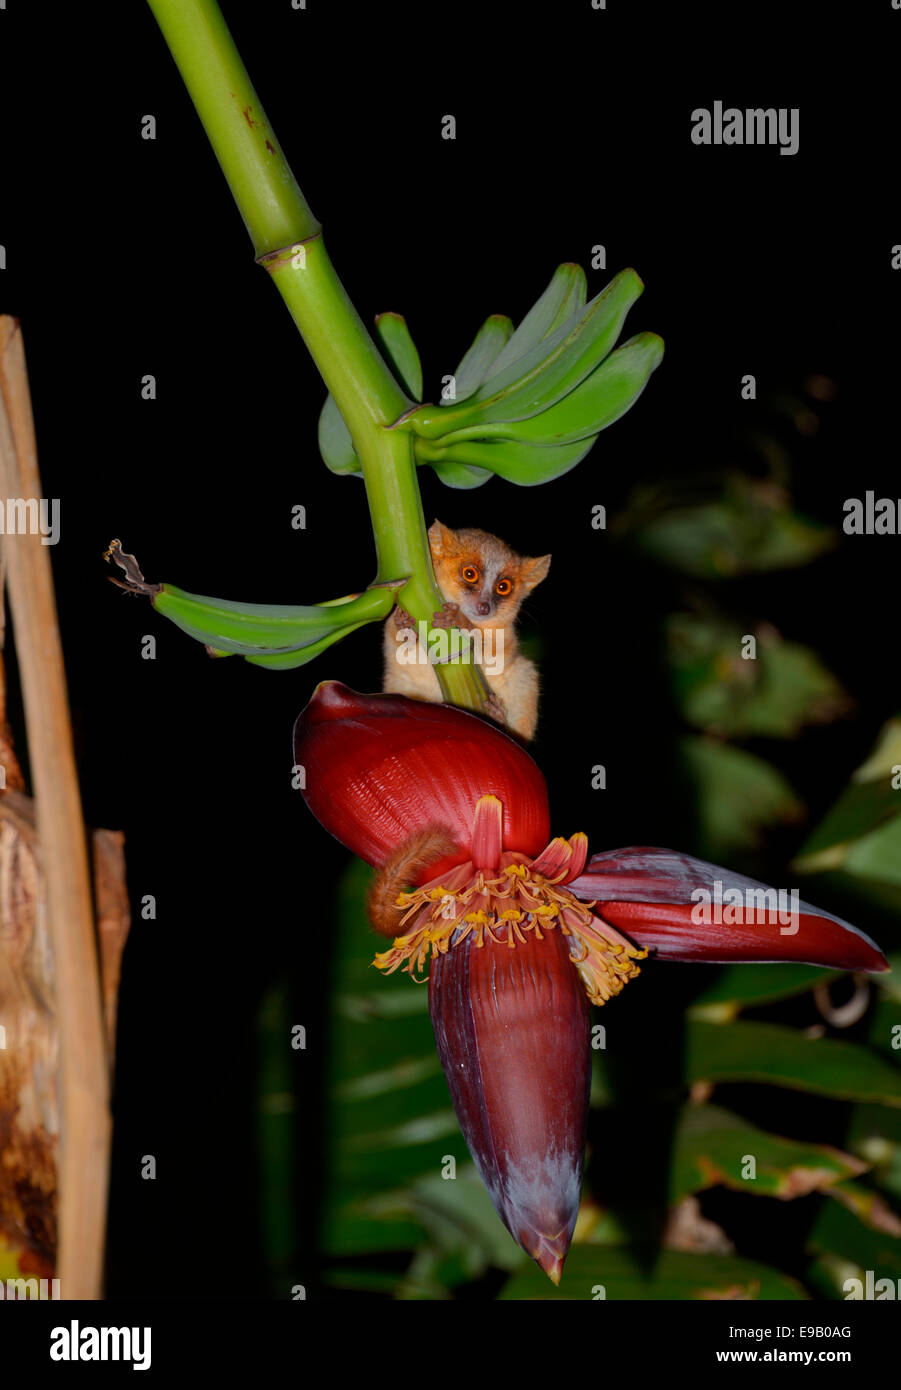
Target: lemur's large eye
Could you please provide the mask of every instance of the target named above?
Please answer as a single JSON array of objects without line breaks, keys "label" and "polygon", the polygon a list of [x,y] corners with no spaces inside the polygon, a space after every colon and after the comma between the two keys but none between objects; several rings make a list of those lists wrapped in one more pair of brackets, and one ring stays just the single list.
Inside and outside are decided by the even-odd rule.
[{"label": "lemur's large eye", "polygon": [[462,572],[462,579],[468,584],[476,584],[479,579],[479,570],[474,566],[468,565],[463,567]]},{"label": "lemur's large eye", "polygon": [[512,584],[510,580],[506,578],[501,578],[497,583],[495,587],[495,592],[501,596],[506,596],[510,594],[512,590]]}]

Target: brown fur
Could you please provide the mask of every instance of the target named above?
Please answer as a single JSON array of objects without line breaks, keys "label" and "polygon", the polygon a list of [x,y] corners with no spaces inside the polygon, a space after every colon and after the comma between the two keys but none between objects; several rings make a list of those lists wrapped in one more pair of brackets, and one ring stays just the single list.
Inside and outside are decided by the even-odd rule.
[{"label": "brown fur", "polygon": [[[454,532],[436,520],[429,531],[431,556],[438,586],[446,601],[444,623],[452,620],[455,626],[480,630],[503,642],[503,670],[496,674],[484,671],[492,698],[486,712],[524,739],[532,739],[537,722],[538,702],[538,673],[535,665],[519,652],[515,624],[522,603],[534,587],[546,577],[550,566],[550,555],[535,558],[520,556],[495,535],[471,527]],[[386,623],[384,633],[384,690],[430,701],[442,700],[436,673],[431,665],[400,664],[397,659],[398,623],[395,617]],[[468,582],[464,574],[477,574],[477,582]],[[511,592],[498,594],[498,584]]]},{"label": "brown fur", "polygon": [[385,863],[372,883],[367,896],[366,909],[373,928],[382,935],[392,938],[397,937],[402,913],[396,902],[398,895],[410,887],[416,885],[429,868],[453,852],[456,846],[448,831],[440,826],[429,826],[415,833],[394,851]]}]

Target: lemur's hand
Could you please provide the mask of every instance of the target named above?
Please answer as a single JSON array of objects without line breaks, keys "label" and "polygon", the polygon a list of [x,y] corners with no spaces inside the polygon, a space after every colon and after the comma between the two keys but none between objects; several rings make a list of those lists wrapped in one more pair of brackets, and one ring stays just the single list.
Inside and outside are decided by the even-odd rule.
[{"label": "lemur's hand", "polygon": [[415,631],[415,626],[411,615],[405,610],[398,605],[394,609],[392,615],[392,620],[395,628],[398,632],[405,629],[411,629]]},{"label": "lemur's hand", "polygon": [[432,627],[445,629],[464,626],[461,620],[463,616],[458,605],[452,601],[448,601],[432,616]]}]

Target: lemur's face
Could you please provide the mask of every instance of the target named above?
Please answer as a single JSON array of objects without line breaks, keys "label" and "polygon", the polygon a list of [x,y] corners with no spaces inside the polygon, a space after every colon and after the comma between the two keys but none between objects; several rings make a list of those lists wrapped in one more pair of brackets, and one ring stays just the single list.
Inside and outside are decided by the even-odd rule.
[{"label": "lemur's face", "polygon": [[499,560],[487,561],[484,557],[464,555],[445,567],[439,581],[444,597],[456,603],[469,622],[475,627],[488,626],[504,626],[515,618],[523,596],[512,557],[504,557]]},{"label": "lemur's face", "polygon": [[521,556],[492,534],[471,527],[455,533],[436,521],[428,532],[437,583],[445,599],[457,605],[466,623],[475,628],[498,628],[512,625],[524,600],[532,589],[547,576],[551,556],[535,558]]}]

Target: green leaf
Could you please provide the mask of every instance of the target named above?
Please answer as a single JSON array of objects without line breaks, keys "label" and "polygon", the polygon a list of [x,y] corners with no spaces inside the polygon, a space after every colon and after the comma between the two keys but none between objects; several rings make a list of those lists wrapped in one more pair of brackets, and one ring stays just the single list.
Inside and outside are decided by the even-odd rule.
[{"label": "green leaf", "polygon": [[[428,1011],[427,990],[403,975],[382,978],[371,966],[379,941],[367,923],[363,905],[372,872],[360,861],[353,861],[340,883],[333,946],[335,986],[329,994],[329,1045],[324,1129],[328,1139],[323,1225],[324,1249],[328,1255],[345,1257],[425,1247],[430,1238],[412,1189],[416,1182],[440,1177],[447,1156],[454,1157],[459,1169],[470,1163],[437,1056]],[[395,1272],[392,1288],[400,1281]]]},{"label": "green leaf", "polygon": [[901,1200],[901,1111],[875,1105],[856,1105],[853,1110],[846,1140],[849,1148],[872,1166],[876,1183],[897,1202]]},{"label": "green leaf", "polygon": [[841,866],[844,872],[864,878],[875,879],[897,885],[901,884],[901,817],[896,815],[849,846],[842,860]]},{"label": "green leaf", "polygon": [[901,762],[901,720],[895,718],[884,725],[873,749],[829,812],[808,838],[794,864],[799,872],[814,873],[841,868],[843,872],[859,878],[890,885],[901,885],[901,787],[895,769]]},{"label": "green leaf", "polygon": [[[669,1195],[671,1203],[719,1184],[748,1195],[774,1197],[787,1200],[826,1188],[863,1171],[865,1163],[832,1147],[795,1141],[764,1132],[738,1116],[712,1105],[688,1105],[683,1108],[676,1134],[669,1176]],[[749,1156],[755,1160],[754,1177],[746,1177]]]},{"label": "green leaf", "polygon": [[901,1113],[894,1109],[872,1104],[858,1104],[853,1110],[848,1132],[847,1141],[850,1147],[869,1162],[877,1163],[876,1150],[871,1143],[873,1139],[885,1146],[892,1144],[901,1147]]},{"label": "green leaf", "polygon": [[512,1270],[522,1267],[528,1258],[512,1240],[494,1210],[487,1192],[472,1163],[466,1163],[458,1167],[454,1178],[433,1174],[415,1180],[403,1188],[370,1201],[367,1207],[374,1217],[399,1221],[405,1219],[419,1228],[419,1239],[410,1243],[420,1247],[408,1271],[396,1289],[396,1297],[446,1297],[445,1290],[481,1277],[489,1267]]},{"label": "green leaf", "polygon": [[745,659],[742,654],[745,637],[737,623],[709,615],[685,613],[673,615],[667,622],[667,640],[676,696],[686,721],[702,729],[727,737],[794,737],[806,724],[828,722],[845,710],[848,700],[841,686],[811,649],[771,636],[757,639],[756,658]]},{"label": "green leaf", "polygon": [[[863,839],[872,831],[880,828],[901,810],[901,792],[892,789],[890,776],[877,780],[850,784],[841,794],[838,800],[806,841],[795,862],[800,871],[815,872],[821,868],[842,866],[853,842]],[[824,852],[841,847],[841,854],[828,854]]]},{"label": "green leaf", "polygon": [[886,722],[880,731],[876,743],[865,761],[854,773],[853,781],[877,781],[893,773],[901,761],[901,717],[895,717]]},{"label": "green leaf", "polygon": [[893,1144],[879,1154],[878,1162],[873,1159],[876,1180],[881,1190],[886,1193],[897,1205],[901,1205],[901,1144]]},{"label": "green leaf", "polygon": [[885,954],[890,968],[889,972],[875,977],[875,983],[880,992],[897,1002],[901,1002],[901,951]]},{"label": "green leaf", "polygon": [[894,998],[885,996],[880,992],[877,996],[876,1003],[867,1020],[868,1026],[867,1034],[870,1045],[884,1055],[901,1071],[901,1002]]},{"label": "green leaf", "polygon": [[659,563],[700,578],[723,579],[737,575],[805,565],[837,544],[836,531],[793,512],[788,495],[771,481],[731,473],[706,485],[702,479],[701,488],[708,493],[717,489],[720,495],[696,502],[691,495],[699,490],[694,479],[636,489],[618,523],[618,530],[634,535],[641,550]]},{"label": "green leaf", "polygon": [[792,1029],[767,1023],[738,1020],[723,1025],[688,1018],[685,1033],[685,1073],[688,1081],[768,1083],[849,1100],[871,1101],[901,1107],[901,1072],[865,1047],[825,1037],[809,1038]]},{"label": "green leaf", "polygon": [[382,1270],[335,1266],[324,1270],[321,1277],[324,1284],[333,1289],[354,1293],[392,1295],[397,1292],[398,1274]]},{"label": "green leaf", "polygon": [[874,1271],[875,1278],[888,1277],[896,1279],[901,1275],[901,1238],[887,1231],[877,1229],[859,1220],[851,1209],[837,1202],[823,1203],[810,1232],[808,1244],[812,1251],[837,1255],[858,1265],[861,1269]]},{"label": "green leaf", "polygon": [[556,1289],[536,1265],[511,1277],[498,1296],[503,1301],[518,1300],[644,1300],[661,1301],[718,1299],[725,1298],[799,1300],[808,1297],[801,1285],[793,1279],[765,1265],[733,1256],[694,1254],[678,1251],[661,1251],[649,1271],[641,1256],[630,1250],[574,1244],[569,1253],[560,1285]]},{"label": "green leaf", "polygon": [[837,1256],[829,1254],[823,1254],[812,1259],[805,1270],[804,1275],[805,1283],[815,1298],[830,1300],[844,1299],[845,1295],[844,1283],[847,1278],[858,1275],[857,1267]]},{"label": "green leaf", "polygon": [[[743,1008],[754,1007],[810,991],[815,985],[828,982],[840,977],[843,972],[825,969],[814,965],[775,962],[759,964],[742,964],[718,968],[710,983],[693,1000],[692,1007],[731,1002]],[[696,972],[705,967],[696,967]]]},{"label": "green leaf", "polygon": [[[810,877],[804,896],[809,901],[831,901],[845,904],[845,915],[849,914],[866,928],[866,921],[885,943],[897,936],[898,922],[901,917],[901,885],[880,878],[856,875],[841,869],[831,870],[818,868]],[[801,865],[793,862],[792,868],[801,873]]]},{"label": "green leaf", "polygon": [[886,1233],[895,1237],[901,1237],[901,1220],[892,1210],[882,1195],[871,1188],[855,1182],[845,1181],[828,1188],[828,1195],[844,1205],[865,1225],[878,1232]]},{"label": "green leaf", "polygon": [[797,821],[803,814],[803,806],[782,774],[761,758],[707,738],[692,736],[680,740],[679,751],[693,794],[698,819],[696,852],[716,863],[759,844],[762,830],[769,825]]}]

